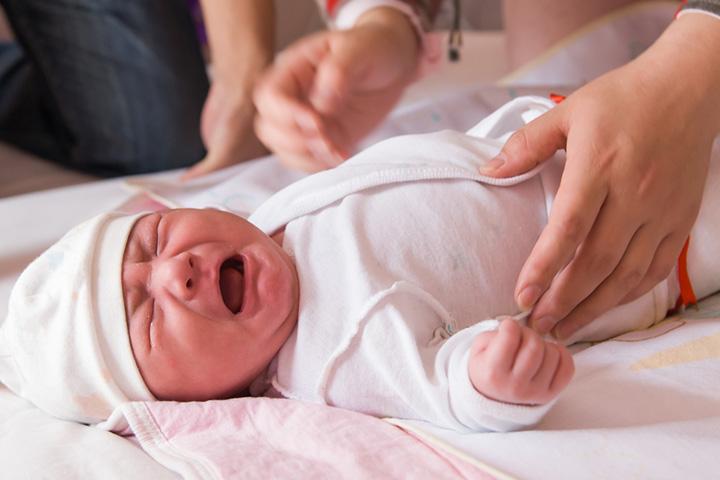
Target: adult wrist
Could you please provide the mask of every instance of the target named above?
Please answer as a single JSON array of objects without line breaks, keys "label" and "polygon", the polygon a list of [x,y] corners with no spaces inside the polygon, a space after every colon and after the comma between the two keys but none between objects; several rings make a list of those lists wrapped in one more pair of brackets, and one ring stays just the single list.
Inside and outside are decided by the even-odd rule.
[{"label": "adult wrist", "polygon": [[708,127],[713,128],[714,134],[720,133],[720,58],[716,52],[720,52],[720,20],[706,15],[688,15],[677,18],[666,30],[663,34],[635,63],[639,63],[645,71],[644,76],[653,76],[662,80],[661,87],[682,96],[686,102],[700,108],[710,123]]},{"label": "adult wrist", "polygon": [[415,49],[417,54],[422,43],[422,39],[409,17],[404,13],[394,8],[381,6],[367,11],[358,17],[354,25],[356,27],[373,26],[385,27],[398,36],[398,38],[408,43],[412,42],[417,48]]},{"label": "adult wrist", "polygon": [[261,50],[257,50],[251,53],[243,52],[246,55],[225,55],[217,57],[211,64],[210,73],[213,82],[220,82],[234,85],[237,89],[252,90],[256,81],[266,69],[269,67],[273,60],[273,52]]},{"label": "adult wrist", "polygon": [[[442,40],[439,34],[428,32],[430,22],[422,14],[422,8],[419,12],[406,1],[396,0],[354,0],[343,4],[330,23],[333,28],[344,30],[353,28],[376,16],[386,16],[388,20],[393,17],[397,30],[402,31],[404,36],[413,31],[416,48],[412,56],[415,67],[414,78],[419,78],[439,67],[442,57]],[[384,20],[378,18],[378,23]],[[409,25],[411,30],[406,29]]]}]

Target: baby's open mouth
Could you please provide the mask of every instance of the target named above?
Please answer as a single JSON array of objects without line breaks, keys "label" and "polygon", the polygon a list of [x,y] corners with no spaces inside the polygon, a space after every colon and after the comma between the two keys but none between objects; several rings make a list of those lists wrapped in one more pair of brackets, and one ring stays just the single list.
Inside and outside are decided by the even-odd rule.
[{"label": "baby's open mouth", "polygon": [[221,295],[224,303],[229,310],[234,314],[239,313],[242,309],[244,293],[244,267],[242,257],[230,257],[222,263],[220,269],[219,280]]}]

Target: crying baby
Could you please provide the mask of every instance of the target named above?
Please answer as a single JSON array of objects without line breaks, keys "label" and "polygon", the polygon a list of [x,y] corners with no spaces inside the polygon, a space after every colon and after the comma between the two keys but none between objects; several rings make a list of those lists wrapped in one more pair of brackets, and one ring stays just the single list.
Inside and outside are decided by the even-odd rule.
[{"label": "crying baby", "polygon": [[[512,293],[517,276],[545,224],[562,173],[563,159],[558,157],[535,171],[500,184],[478,173],[529,110],[551,109],[552,103],[536,98],[519,98],[467,133],[449,131],[392,138],[363,151],[340,167],[305,178],[271,197],[248,220],[222,210],[179,209],[133,215],[103,214],[75,228],[26,268],[12,292],[8,317],[0,331],[0,378],[9,388],[55,416],[87,423],[102,422],[122,402],[141,400],[201,401],[249,395],[278,396],[340,407],[380,417],[415,419],[462,431],[506,431],[533,426],[549,410],[573,376],[573,359],[564,345],[542,337],[513,317],[518,314]],[[642,297],[603,315],[568,341],[603,339],[658,322],[674,304],[679,285],[672,275]],[[718,238],[720,215],[701,214],[695,228],[700,242],[687,261],[699,298],[718,290],[718,262],[701,258],[703,238]],[[703,208],[709,213],[720,208],[720,194],[705,198]]]}]

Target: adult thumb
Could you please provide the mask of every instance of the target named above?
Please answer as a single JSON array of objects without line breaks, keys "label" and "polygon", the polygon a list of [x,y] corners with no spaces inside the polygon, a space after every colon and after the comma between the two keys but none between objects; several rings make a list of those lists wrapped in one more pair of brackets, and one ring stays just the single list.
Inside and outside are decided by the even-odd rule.
[{"label": "adult thumb", "polygon": [[511,177],[527,172],[554,155],[557,150],[565,148],[567,137],[564,118],[564,110],[561,105],[545,113],[515,132],[507,141],[499,154],[479,170],[482,175],[494,177]]},{"label": "adult thumb", "polygon": [[322,115],[326,115],[331,116],[337,112],[342,110],[346,102],[351,79],[354,75],[351,63],[346,61],[347,52],[341,51],[329,52],[318,66],[313,87],[309,100],[313,108]]}]

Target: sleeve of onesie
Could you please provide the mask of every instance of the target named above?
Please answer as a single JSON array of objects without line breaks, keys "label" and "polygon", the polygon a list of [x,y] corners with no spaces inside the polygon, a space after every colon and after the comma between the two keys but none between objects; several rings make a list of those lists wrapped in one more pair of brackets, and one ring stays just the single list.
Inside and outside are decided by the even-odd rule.
[{"label": "sleeve of onesie", "polygon": [[474,387],[469,377],[468,366],[470,350],[475,338],[482,332],[497,328],[494,320],[489,328],[484,321],[474,326],[461,330],[448,339],[438,351],[435,360],[435,370],[446,372],[448,385],[449,405],[457,421],[470,430],[512,431],[529,427],[537,424],[552,406],[554,402],[538,406],[527,406],[504,403],[492,400],[479,393]]},{"label": "sleeve of onesie", "polygon": [[523,406],[494,401],[477,392],[470,381],[468,373],[468,361],[471,345],[477,335],[494,327],[497,322],[482,322],[458,332],[447,339],[443,339],[447,316],[421,298],[406,294],[397,294],[378,305],[362,319],[352,340],[326,368],[324,378],[318,391],[324,403],[381,417],[392,417],[427,421],[439,426],[460,431],[511,431],[535,425],[550,408],[553,403],[540,406]]}]

